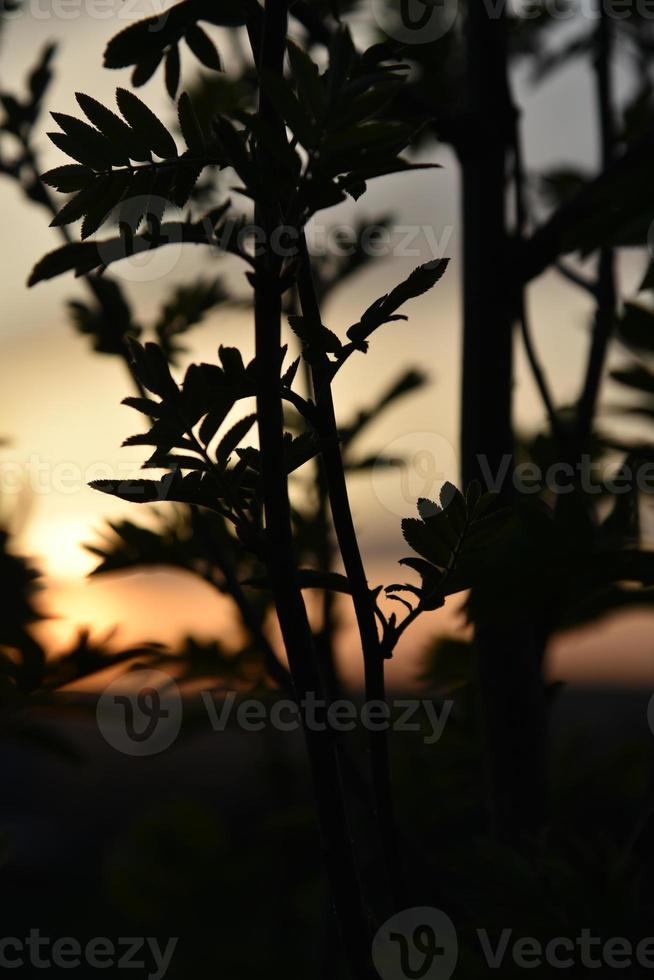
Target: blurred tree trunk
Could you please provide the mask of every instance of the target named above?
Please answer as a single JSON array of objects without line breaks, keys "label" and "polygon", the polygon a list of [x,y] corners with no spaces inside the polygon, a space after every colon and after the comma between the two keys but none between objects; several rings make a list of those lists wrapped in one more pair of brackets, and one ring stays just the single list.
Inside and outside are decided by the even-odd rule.
[{"label": "blurred tree trunk", "polygon": [[[461,455],[464,486],[476,478],[487,488],[489,475],[501,474],[513,454],[512,416],[513,330],[520,289],[514,270],[506,214],[506,176],[514,123],[514,111],[508,83],[504,18],[476,0],[467,5],[467,124],[457,146],[462,171],[464,328],[461,427]],[[497,836],[518,845],[536,836],[544,821],[546,800],[544,695],[536,633],[531,623],[514,621],[499,627],[481,622],[475,624],[488,757],[492,819]],[[512,461],[499,492],[506,501],[511,497]]]}]

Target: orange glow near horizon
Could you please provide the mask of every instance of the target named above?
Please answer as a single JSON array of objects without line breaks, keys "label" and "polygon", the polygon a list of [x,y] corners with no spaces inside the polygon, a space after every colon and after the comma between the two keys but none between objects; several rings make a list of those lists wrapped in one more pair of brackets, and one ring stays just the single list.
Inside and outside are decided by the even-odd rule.
[{"label": "orange glow near horizon", "polygon": [[[107,519],[144,519],[144,511],[88,489],[88,480],[101,476],[137,474],[142,455],[139,447],[120,448],[123,439],[142,424],[134,412],[119,403],[132,392],[125,368],[117,358],[93,354],[88,339],[75,333],[66,316],[65,301],[82,295],[83,284],[67,275],[29,290],[24,285],[31,266],[59,241],[43,210],[22,200],[9,180],[0,179],[0,203],[8,230],[2,241],[3,356],[0,360],[0,384],[7,413],[0,422],[0,435],[11,441],[0,453],[2,516],[19,525],[15,547],[42,567],[48,584],[41,601],[51,617],[37,627],[50,649],[58,652],[70,645],[79,629],[87,626],[98,640],[114,629],[113,646],[154,640],[174,645],[187,635],[233,643],[239,632],[230,601],[188,574],[161,570],[84,580],[95,562],[81,547]],[[347,421],[411,366],[430,371],[430,385],[399,404],[361,438],[360,457],[411,448],[425,438],[450,479],[456,479],[461,320],[458,179],[456,160],[446,147],[431,147],[443,169],[414,173],[407,185],[403,175],[373,181],[363,200],[328,211],[325,223],[371,219],[393,211],[399,227],[430,230],[453,259],[435,297],[423,296],[411,304],[409,321],[380,330],[369,355],[353,357],[334,387],[340,420]],[[19,89],[39,46],[54,37],[61,40],[48,107],[74,112],[74,93],[82,78],[84,90],[109,104],[129,73],[102,71],[102,49],[116,28],[115,20],[80,18],[61,23],[54,18],[15,17],[5,25],[2,69],[9,89]],[[587,630],[566,634],[552,643],[550,674],[576,680],[654,683],[651,614],[631,613]],[[590,300],[555,274],[547,274],[529,290],[530,312],[540,357],[551,376],[556,403],[568,405],[578,392],[579,372],[587,353]],[[517,78],[517,100],[526,106],[526,165],[529,172],[575,161],[593,165],[592,121],[584,106],[584,88],[556,81],[535,91]],[[370,473],[351,476],[353,510],[371,583],[396,581],[397,561],[405,553],[399,519],[413,514],[415,496],[390,485],[394,475],[388,472],[378,479]],[[188,246],[169,273],[153,270],[150,281],[136,281],[120,262],[115,267],[141,323],[152,324],[171,286],[198,276],[224,276],[237,292],[244,284],[242,267]],[[340,335],[375,298],[421,263],[434,257],[427,235],[418,234],[415,254],[384,257],[340,288],[325,308],[325,323]],[[421,652],[435,635],[463,629],[457,598],[439,612],[425,616],[406,637],[388,669],[390,685],[415,678]],[[188,337],[189,359],[215,361],[217,344],[236,345],[252,352],[251,319],[240,310],[213,314]],[[543,425],[544,414],[523,353],[518,349],[515,372],[516,416],[526,431]],[[343,603],[344,621],[339,654],[345,674],[354,685],[360,680],[360,654],[349,603]],[[157,78],[140,90],[148,104],[171,120],[171,106]],[[38,136],[44,169],[63,162],[45,137],[49,119],[44,112]],[[642,278],[641,265],[626,256],[619,271],[627,284]],[[24,482],[7,487],[8,476],[19,474]]]}]

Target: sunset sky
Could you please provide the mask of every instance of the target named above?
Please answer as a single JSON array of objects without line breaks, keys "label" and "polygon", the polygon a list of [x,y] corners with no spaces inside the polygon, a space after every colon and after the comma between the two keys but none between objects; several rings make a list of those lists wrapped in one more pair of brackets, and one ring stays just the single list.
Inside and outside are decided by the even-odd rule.
[{"label": "sunset sky", "polygon": [[[0,204],[3,215],[0,385],[4,409],[0,430],[9,442],[1,451],[2,507],[18,527],[20,548],[39,562],[49,579],[48,606],[64,618],[49,628],[57,646],[71,635],[71,624],[92,624],[97,631],[130,618],[131,630],[121,627],[121,638],[168,638],[190,632],[212,635],[225,630],[227,613],[213,593],[187,576],[163,574],[112,577],[86,585],[82,577],[94,563],[81,547],[107,517],[140,516],[135,508],[96,493],[87,487],[87,480],[120,472],[128,461],[136,474],[141,451],[119,448],[123,438],[139,429],[138,416],[119,402],[132,391],[123,364],[91,352],[87,340],[74,333],[65,313],[64,300],[83,295],[83,285],[68,275],[28,290],[24,284],[34,262],[59,241],[43,210],[20,199],[12,183],[0,177]],[[415,452],[426,445],[440,461],[435,478],[457,480],[457,409],[460,363],[460,286],[458,185],[456,164],[447,148],[434,147],[424,155],[444,168],[378,180],[360,202],[323,213],[322,223],[339,223],[393,211],[397,225],[419,228],[414,245],[419,255],[387,258],[340,290],[324,313],[327,326],[342,334],[372,300],[403,278],[415,266],[433,257],[434,239],[453,260],[440,287],[411,304],[409,322],[389,325],[380,331],[368,355],[352,358],[334,390],[344,420],[409,365],[429,371],[433,384],[386,415],[361,445],[362,451]],[[47,107],[76,114],[75,89],[112,104],[115,86],[128,84],[129,74],[100,68],[105,42],[131,20],[155,11],[149,3],[123,5],[117,0],[66,0],[56,4],[28,0],[22,13],[7,23],[0,52],[0,88],[15,92],[45,41],[57,40],[56,79],[46,99]],[[526,161],[530,171],[577,161],[592,169],[596,155],[590,73],[578,65],[534,92],[523,73],[516,76],[517,98],[525,110]],[[560,403],[576,397],[588,339],[588,306],[582,294],[553,274],[534,284],[528,298],[537,345]],[[404,554],[399,518],[411,515],[412,504],[403,500],[397,475],[372,474],[352,479],[354,510],[372,582],[396,577],[394,562]],[[654,676],[650,619],[641,614],[588,640],[574,637],[557,644],[556,668],[570,676],[588,675],[592,651],[594,677],[609,676],[619,646],[625,673]],[[163,253],[143,270],[123,263],[113,267],[133,298],[140,322],[151,322],[172,283],[203,272],[242,278],[242,268],[189,246],[171,258]],[[252,323],[246,313],[219,313],[189,336],[190,358],[212,360],[219,342],[252,351]],[[542,412],[520,351],[516,379],[517,417],[527,429],[542,424]],[[159,71],[139,94],[172,121]],[[39,139],[44,170],[65,161],[44,135],[52,126],[44,114]],[[643,256],[622,263],[627,289],[639,279]],[[411,472],[410,487],[415,498],[424,491],[425,473]],[[197,65],[190,56],[182,63],[186,82]],[[435,626],[433,619],[420,628],[421,639]],[[446,610],[439,618],[451,624],[455,614]],[[356,28],[366,28],[365,4]],[[605,404],[617,400],[607,385]]]}]

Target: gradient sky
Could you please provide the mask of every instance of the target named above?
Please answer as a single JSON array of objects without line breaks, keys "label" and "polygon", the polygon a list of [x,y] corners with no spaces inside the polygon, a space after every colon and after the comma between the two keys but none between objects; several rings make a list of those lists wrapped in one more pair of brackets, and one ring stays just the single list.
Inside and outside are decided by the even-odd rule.
[{"label": "gradient sky", "polygon": [[[83,286],[69,275],[27,290],[24,284],[33,262],[59,241],[42,210],[19,199],[12,184],[0,177],[0,204],[4,218],[1,252],[2,298],[0,378],[4,409],[0,430],[11,442],[1,453],[5,511],[12,514],[22,549],[37,559],[50,579],[48,603],[63,619],[49,629],[59,645],[70,633],[71,623],[92,623],[97,628],[136,617],[132,632],[148,627],[150,639],[193,631],[211,635],[225,630],[225,614],[213,594],[187,576],[114,576],[88,586],[80,578],[93,564],[80,546],[107,517],[138,516],[134,508],[89,490],[86,481],[132,462],[135,474],[142,454],[137,449],[119,449],[121,441],[140,426],[136,414],[118,403],[131,391],[124,367],[112,359],[91,354],[87,341],[73,332],[63,308],[64,300],[83,294]],[[403,402],[370,432],[360,449],[411,453],[427,445],[439,462],[436,477],[457,480],[457,410],[460,362],[460,286],[458,184],[456,164],[447,148],[435,147],[425,156],[442,164],[443,169],[377,180],[359,203],[331,210],[320,219],[325,225],[393,211],[398,226],[428,227],[414,241],[419,255],[387,258],[340,290],[324,312],[327,325],[342,333],[370,302],[431,256],[433,237],[453,259],[443,283],[409,307],[410,321],[381,329],[368,355],[352,358],[336,385],[337,406],[343,419],[390,383],[395,373],[414,365],[428,371],[433,382],[427,390]],[[28,0],[22,13],[7,24],[0,52],[0,87],[15,92],[43,42],[57,40],[56,79],[47,97],[48,108],[75,113],[74,90],[80,89],[111,104],[115,86],[128,84],[128,73],[102,70],[101,59],[105,41],[130,21],[156,9],[144,1],[135,7],[112,0],[62,0],[57,4]],[[529,171],[576,162],[592,169],[596,155],[591,77],[580,65],[535,91],[519,71],[515,80],[518,101],[523,107],[526,160]],[[577,395],[588,339],[588,304],[581,293],[554,275],[543,276],[529,291],[529,305],[537,344],[558,401],[567,402]],[[354,509],[372,581],[395,578],[394,562],[405,552],[398,521],[412,512],[396,476],[372,474],[352,479]],[[210,258],[199,249],[190,248],[170,258],[161,252],[142,283],[132,268],[113,267],[124,280],[143,323],[152,319],[171,284],[203,271],[243,277],[239,266]],[[251,351],[251,321],[246,314],[218,313],[190,336],[193,358],[213,359],[218,343],[235,344]],[[520,350],[516,370],[517,419],[528,429],[541,424],[543,415]],[[556,662],[572,676],[591,659],[580,638],[558,645]],[[628,627],[630,657],[649,670],[652,648],[640,620]],[[159,74],[140,92],[149,105],[172,117]],[[43,133],[52,126],[45,115],[38,133],[44,169],[64,161]],[[643,257],[623,261],[624,283],[631,289],[643,267]],[[412,470],[409,495],[417,498],[431,474]],[[182,62],[186,80],[196,68],[191,57]],[[368,13],[364,3],[356,27],[365,28]],[[601,648],[616,649],[613,633]],[[629,80],[620,72],[620,90],[628,89]],[[23,489],[11,492],[14,476]],[[610,404],[613,394],[607,385],[605,401]],[[452,611],[439,615],[451,623]]]}]

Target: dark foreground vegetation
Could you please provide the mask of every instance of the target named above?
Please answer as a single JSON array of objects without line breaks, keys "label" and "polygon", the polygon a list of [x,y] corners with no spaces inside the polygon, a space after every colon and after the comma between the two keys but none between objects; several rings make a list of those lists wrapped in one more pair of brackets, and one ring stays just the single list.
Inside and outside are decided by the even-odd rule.
[{"label": "dark foreground vegetation", "polygon": [[[30,287],[72,271],[80,281],[70,318],[98,354],[121,359],[128,374],[136,431],[126,444],[143,447],[145,478],[96,481],[92,489],[158,510],[158,525],[131,517],[109,528],[96,573],[165,564],[191,571],[231,598],[245,637],[237,655],[191,641],[182,651],[97,649],[85,636],[65,657],[51,661],[33,637],[35,574],[3,538],[3,758],[7,833],[4,872],[13,937],[38,929],[83,941],[100,936],[180,937],[167,976],[447,977],[453,970],[451,936],[439,947],[425,922],[392,934],[380,954],[378,931],[394,914],[420,906],[442,909],[457,930],[459,977],[569,970],[572,976],[618,968],[630,976],[647,975],[652,915],[652,752],[645,697],[577,701],[544,678],[545,650],[555,634],[652,601],[654,562],[643,532],[654,389],[651,239],[654,98],[651,19],[607,4],[576,16],[577,33],[565,33],[545,3],[526,17],[471,0],[427,43],[410,43],[381,3],[356,44],[348,25],[355,4],[183,0],[161,15],[123,29],[105,49],[107,69],[132,68],[132,87],[119,87],[111,107],[80,90],[77,116],[52,111],[61,164],[42,174],[34,136],[57,55],[48,47],[17,94],[3,93],[2,170],[18,191],[47,214],[63,241],[31,270]],[[389,377],[382,398],[345,421],[334,399],[335,384],[384,329],[401,330],[413,300],[428,293],[439,326],[439,282],[451,273],[446,256],[433,256],[378,298],[366,297],[354,324],[325,324],[329,295],[372,260],[363,210],[350,255],[312,256],[306,240],[312,219],[346,200],[363,201],[370,181],[425,168],[438,182],[438,141],[452,145],[460,168],[463,306],[460,490],[446,482],[435,499],[418,499],[406,513],[399,583],[369,583],[350,504],[348,478],[393,461],[362,454],[359,440],[369,425],[428,382],[423,365]],[[206,703],[188,695],[180,735],[164,752],[136,757],[106,734],[103,700],[89,704],[67,688],[106,669],[146,667],[169,671],[187,693],[199,685],[272,704],[282,698],[299,704],[302,732],[283,734],[275,724],[256,734],[238,727],[207,737]],[[450,714],[440,739],[366,723],[347,733],[312,724],[305,705],[316,698],[332,704],[344,696],[335,656],[340,609],[352,603],[365,679],[362,701],[385,708],[385,664],[414,623],[459,594],[474,640],[442,639],[425,658],[424,698]],[[528,66],[537,82],[582,58],[592,69],[600,158],[594,174],[568,167],[537,176],[525,171],[521,121],[511,84],[513,66]],[[592,309],[587,356],[574,405],[558,405],[532,336],[527,300],[529,284],[554,270],[584,292]],[[143,323],[118,275],[120,264],[154,249],[202,249],[216,260],[217,275],[172,287],[153,322]],[[206,316],[227,317],[236,306],[253,310],[254,358],[216,338],[216,361],[180,368],[184,335]],[[528,439],[518,431],[513,409],[514,347],[521,343],[543,403],[544,432]],[[630,391],[627,412],[644,420],[638,440],[605,435],[603,389],[614,348],[623,356],[612,378]],[[114,698],[136,745],[174,709],[156,687]],[[171,116],[161,119],[135,91],[158,72],[171,100]],[[544,945],[562,937],[571,962],[525,962],[525,936]],[[519,491],[525,463],[567,474],[568,485]],[[636,295],[624,295],[617,265],[623,249],[643,262]],[[621,468],[622,483],[591,493],[585,480],[610,459]],[[180,76],[181,42],[204,67],[200,80]],[[452,14],[447,5],[424,5],[413,31]],[[629,93],[618,100],[614,78],[618,60],[630,78]],[[271,638],[270,615],[276,615],[286,657],[279,659]],[[489,959],[502,941],[510,945],[500,966]]]}]

